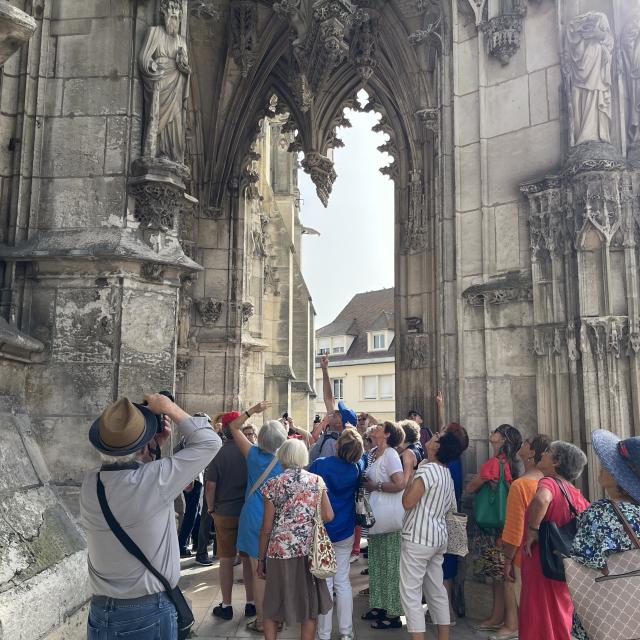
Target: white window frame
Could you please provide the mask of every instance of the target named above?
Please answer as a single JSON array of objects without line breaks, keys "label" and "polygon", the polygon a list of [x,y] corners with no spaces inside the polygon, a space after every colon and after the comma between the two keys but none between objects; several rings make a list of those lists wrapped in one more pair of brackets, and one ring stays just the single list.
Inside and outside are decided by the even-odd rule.
[{"label": "white window frame", "polygon": [[[395,400],[395,378],[393,374],[375,374],[371,375],[360,376],[360,382],[361,400],[365,401],[382,400],[380,401]],[[381,396],[381,378],[390,378],[391,384],[391,396]],[[375,397],[367,397],[365,389],[365,380],[371,378],[375,378]]]},{"label": "white window frame", "polygon": [[332,381],[332,390],[335,400],[344,400],[344,378],[332,378],[331,383]]}]

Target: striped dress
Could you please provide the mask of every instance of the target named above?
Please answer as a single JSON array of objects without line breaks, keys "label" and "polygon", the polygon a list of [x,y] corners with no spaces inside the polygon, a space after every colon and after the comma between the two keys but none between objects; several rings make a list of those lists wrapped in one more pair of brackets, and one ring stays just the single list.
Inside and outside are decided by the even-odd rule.
[{"label": "striped dress", "polygon": [[421,478],[425,487],[425,492],[415,507],[405,513],[402,532],[402,539],[418,544],[431,547],[439,547],[447,543],[448,538],[445,517],[448,511],[455,507],[455,498],[454,485],[448,468],[437,463],[422,463],[415,472],[414,480]]}]

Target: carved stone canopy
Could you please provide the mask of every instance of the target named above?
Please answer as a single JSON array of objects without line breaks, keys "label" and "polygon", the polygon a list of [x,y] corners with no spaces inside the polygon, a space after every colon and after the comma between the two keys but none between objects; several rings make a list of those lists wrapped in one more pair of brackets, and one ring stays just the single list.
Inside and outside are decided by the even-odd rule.
[{"label": "carved stone canopy", "polygon": [[209,297],[196,300],[196,307],[201,318],[204,324],[210,326],[215,324],[220,317],[223,307],[223,303],[212,297]]},{"label": "carved stone canopy", "polygon": [[0,0],[0,68],[4,64],[6,60],[29,40],[35,31],[37,26],[36,20],[26,13],[8,3],[4,0]]},{"label": "carved stone canopy", "polygon": [[472,306],[479,306],[510,303],[511,302],[527,302],[532,300],[532,285],[530,272],[513,271],[490,279],[485,283],[473,285],[462,292],[462,296]]}]

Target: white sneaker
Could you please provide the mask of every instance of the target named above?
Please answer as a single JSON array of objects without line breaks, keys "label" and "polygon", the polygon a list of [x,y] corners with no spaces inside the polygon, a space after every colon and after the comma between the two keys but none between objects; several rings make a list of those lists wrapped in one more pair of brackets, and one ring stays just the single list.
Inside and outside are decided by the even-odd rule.
[{"label": "white sneaker", "polygon": [[352,564],[358,561],[359,557],[359,554],[352,554],[350,557],[350,564]]},{"label": "white sneaker", "polygon": [[353,640],[353,634],[342,634],[339,636],[339,640]]}]

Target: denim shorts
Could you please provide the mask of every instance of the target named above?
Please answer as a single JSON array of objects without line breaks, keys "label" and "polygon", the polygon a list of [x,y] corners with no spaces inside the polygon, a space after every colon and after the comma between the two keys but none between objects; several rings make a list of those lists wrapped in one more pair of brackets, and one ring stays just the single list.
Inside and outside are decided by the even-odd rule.
[{"label": "denim shorts", "polygon": [[141,599],[127,600],[101,599],[99,603],[91,602],[87,626],[87,640],[177,640],[178,634],[176,609],[165,593],[158,593]]}]

